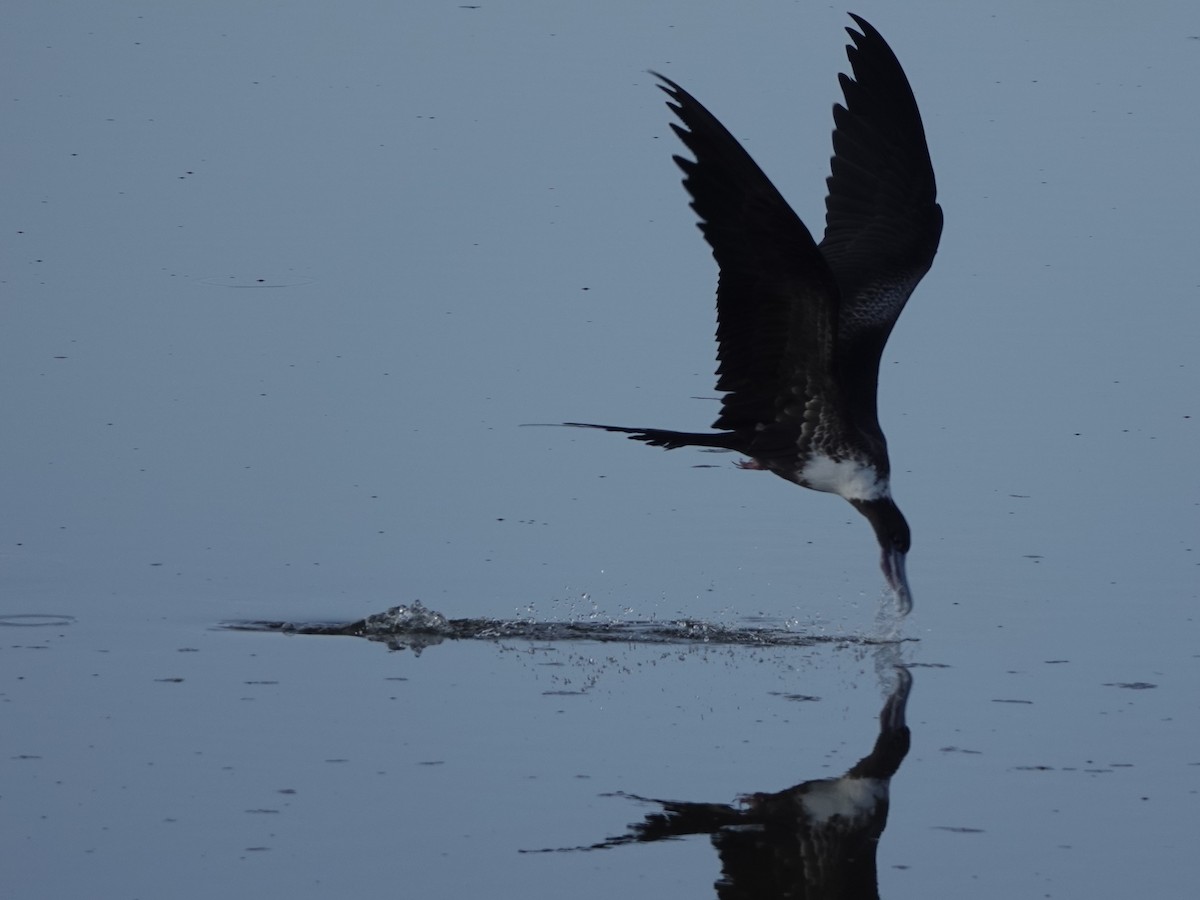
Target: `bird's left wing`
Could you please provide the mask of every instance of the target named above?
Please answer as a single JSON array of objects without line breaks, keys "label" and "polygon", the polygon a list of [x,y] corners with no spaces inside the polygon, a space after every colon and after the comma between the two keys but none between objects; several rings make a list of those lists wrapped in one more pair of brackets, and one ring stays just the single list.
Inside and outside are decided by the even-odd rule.
[{"label": "bird's left wing", "polygon": [[685,175],[683,182],[720,270],[717,296],[719,360],[717,389],[726,392],[721,413],[713,427],[720,430],[747,431],[802,414],[804,399],[831,386],[832,350],[836,339],[838,294],[833,275],[805,225],[738,141],[704,106],[675,82],[656,73],[682,125],[671,126],[695,158],[673,157]]}]

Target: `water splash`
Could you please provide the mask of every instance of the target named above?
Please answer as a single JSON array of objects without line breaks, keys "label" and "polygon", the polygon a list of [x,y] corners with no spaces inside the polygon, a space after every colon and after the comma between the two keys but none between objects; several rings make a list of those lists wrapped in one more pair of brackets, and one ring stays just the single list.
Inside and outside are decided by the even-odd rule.
[{"label": "water splash", "polygon": [[737,645],[766,647],[811,646],[833,644],[873,646],[911,640],[892,634],[886,637],[805,632],[789,621],[784,628],[765,626],[727,625],[685,618],[665,621],[607,620],[594,613],[581,620],[540,622],[530,618],[509,620],[478,618],[450,618],[417,602],[398,606],[350,623],[298,623],[279,621],[247,621],[222,623],[224,628],[247,631],[270,631],[291,634],[353,636],[384,642],[392,649],[409,649],[418,652],[447,640],[524,641],[552,642],[585,641],[605,643],[697,645]]}]

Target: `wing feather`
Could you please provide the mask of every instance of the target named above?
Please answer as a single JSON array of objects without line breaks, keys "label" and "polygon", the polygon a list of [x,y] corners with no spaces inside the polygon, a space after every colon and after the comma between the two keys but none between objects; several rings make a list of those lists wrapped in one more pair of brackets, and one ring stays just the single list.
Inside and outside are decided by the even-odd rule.
[{"label": "wing feather", "polygon": [[819,247],[834,273],[842,295],[838,329],[848,351],[857,356],[869,352],[879,355],[911,292],[930,267],[939,243],[943,218],[936,200],[936,184],[919,109],[907,78],[897,58],[877,30],[859,16],[852,16],[862,33],[846,28],[853,42],[846,49],[854,76],[839,75],[845,102],[834,107],[833,157],[828,185],[826,231]]},{"label": "wing feather", "polygon": [[833,348],[836,340],[838,294],[834,276],[809,231],[743,147],[706,108],[675,82],[656,73],[673,102],[669,104],[683,125],[671,125],[695,159],[676,157],[701,228],[720,269],[717,297],[718,389],[727,393],[714,429],[753,432],[771,423],[802,414],[805,399],[831,386]]}]

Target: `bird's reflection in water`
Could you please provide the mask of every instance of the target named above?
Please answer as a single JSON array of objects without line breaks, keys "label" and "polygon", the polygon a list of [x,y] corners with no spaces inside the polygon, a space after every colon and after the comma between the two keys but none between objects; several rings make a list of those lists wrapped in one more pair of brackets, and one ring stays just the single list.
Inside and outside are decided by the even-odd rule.
[{"label": "bird's reflection in water", "polygon": [[717,896],[723,900],[766,900],[770,898],[823,898],[878,898],[876,851],[888,817],[890,781],[910,749],[910,731],[906,723],[906,707],[913,680],[907,668],[897,667],[893,686],[880,715],[880,732],[872,750],[840,778],[807,781],[777,793],[756,793],[742,797],[737,805],[656,800],[625,795],[660,805],[662,811],[648,815],[625,835],[610,838],[587,849],[598,849],[671,839],[686,835],[709,834],[722,862],[722,876],[715,884]]}]

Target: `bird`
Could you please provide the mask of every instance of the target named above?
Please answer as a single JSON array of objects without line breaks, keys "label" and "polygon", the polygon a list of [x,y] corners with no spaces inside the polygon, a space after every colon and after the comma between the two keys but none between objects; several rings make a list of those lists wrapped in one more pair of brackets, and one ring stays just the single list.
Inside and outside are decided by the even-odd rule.
[{"label": "bird", "polygon": [[902,66],[882,35],[864,18],[850,13],[858,30],[847,26],[850,74],[838,74],[844,101],[833,106],[833,152],[827,186],[825,232],[819,243],[743,146],[711,112],[674,80],[653,71],[676,119],[671,128],[694,158],[674,155],[701,231],[718,265],[716,389],[724,395],[711,433],[571,422],[562,424],[626,434],[630,439],[670,450],[686,446],[735,451],[745,456],[739,468],[767,471],[799,486],[840,495],[870,522],[881,550],[881,568],[903,617],[913,608],[905,561],[911,545],[911,529],[892,496],[890,459],[877,411],[878,377],[883,349],[911,293],[933,264],[944,222],[920,110]]},{"label": "bird", "polygon": [[655,804],[662,809],[631,825],[627,833],[598,842],[585,849],[606,849],[638,843],[652,843],[706,833],[721,857],[722,873],[715,886],[720,900],[743,898],[849,898],[878,900],[877,851],[890,811],[890,784],[911,748],[911,733],[905,717],[913,682],[912,674],[902,666],[895,668],[895,681],[879,717],[879,732],[871,752],[840,777],[809,780],[778,792],[760,792],[741,796],[736,804],[662,800],[621,793],[616,795]]}]

